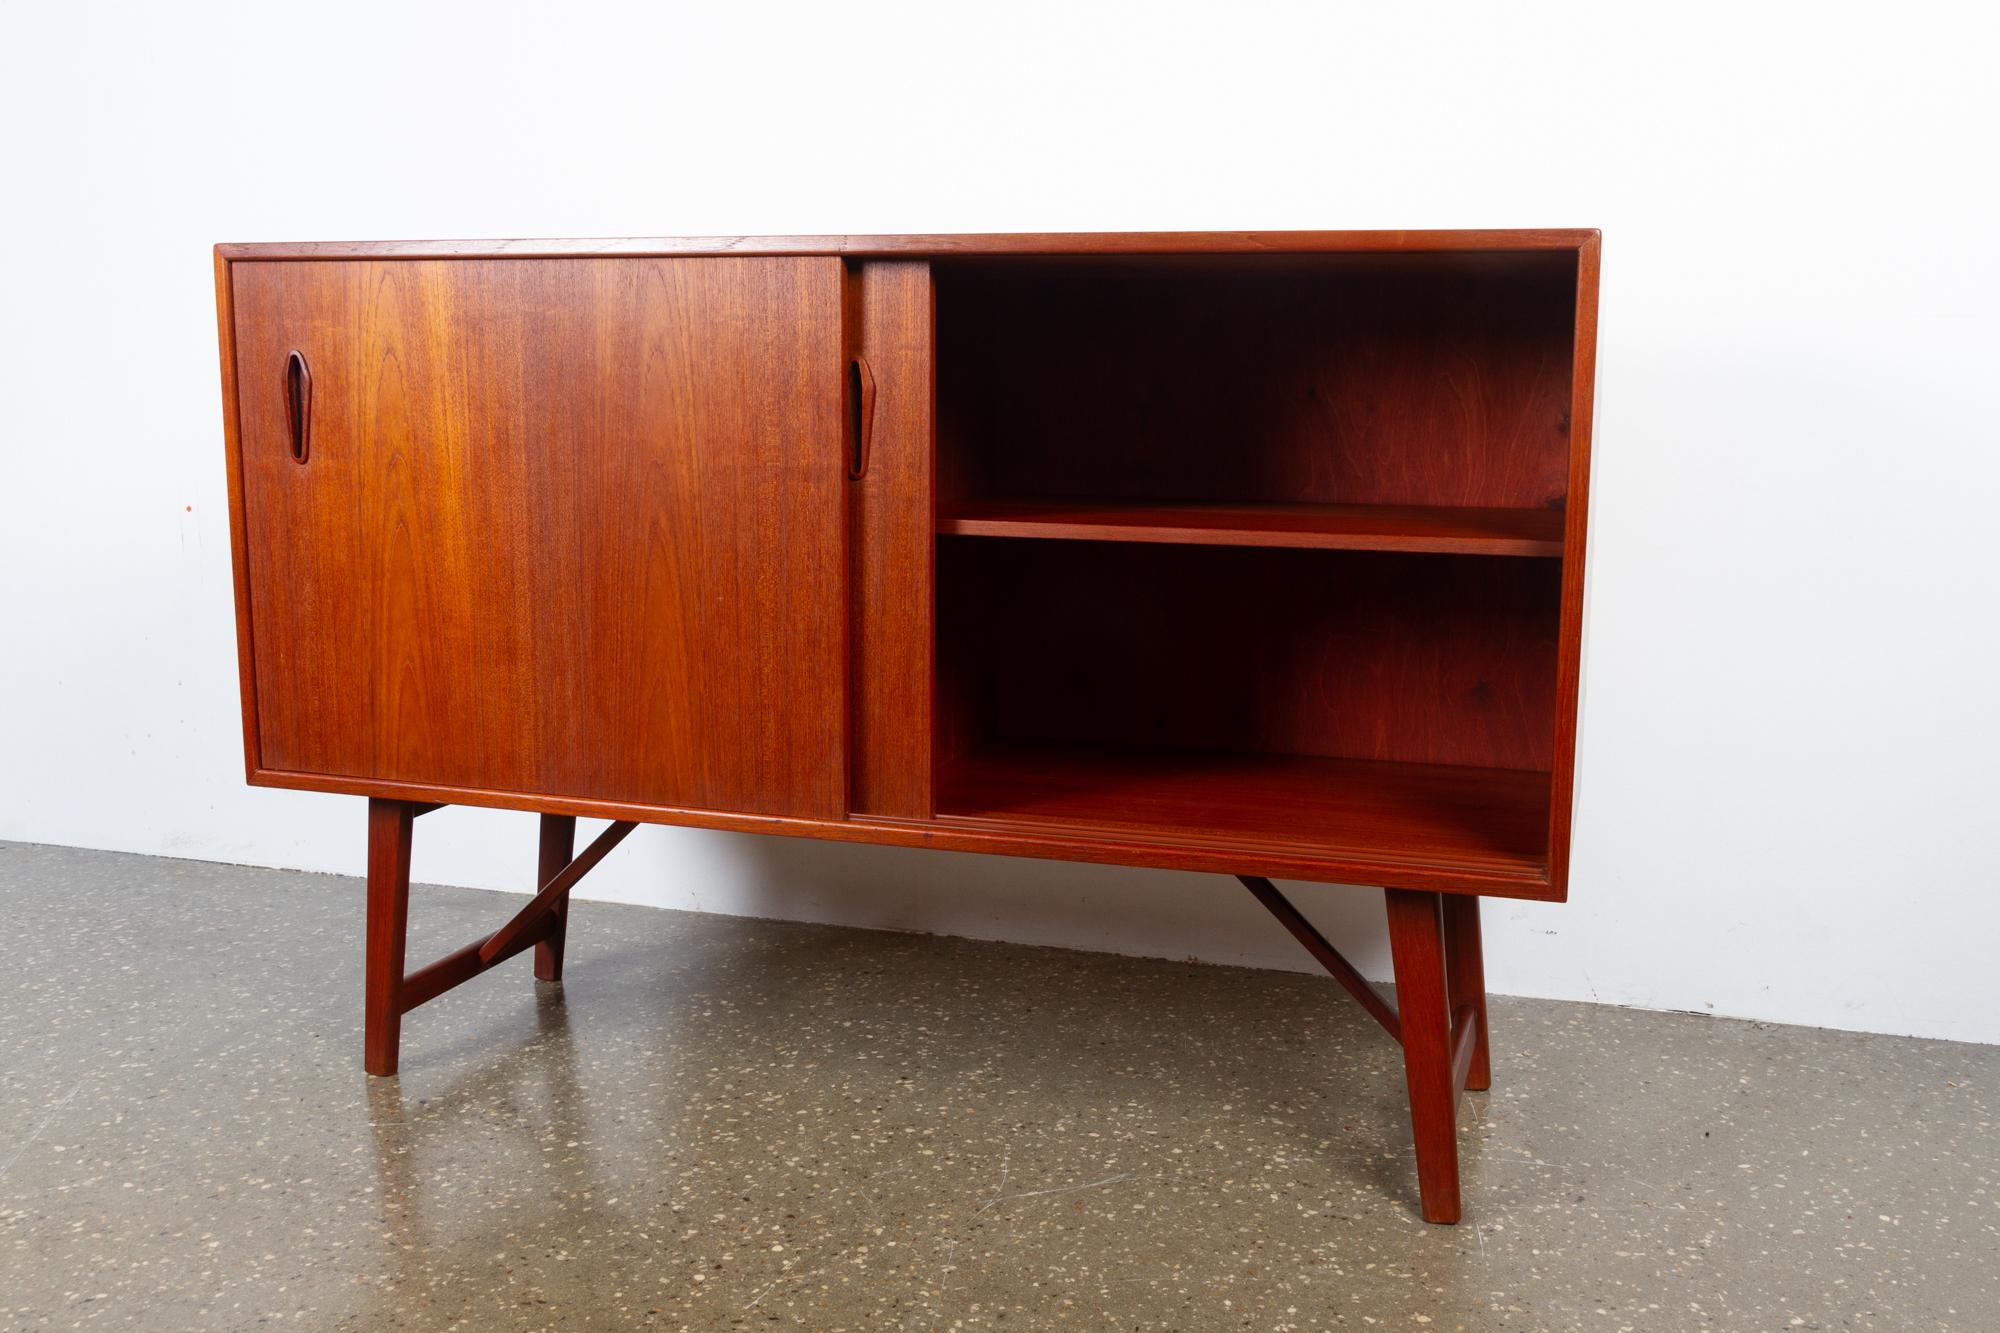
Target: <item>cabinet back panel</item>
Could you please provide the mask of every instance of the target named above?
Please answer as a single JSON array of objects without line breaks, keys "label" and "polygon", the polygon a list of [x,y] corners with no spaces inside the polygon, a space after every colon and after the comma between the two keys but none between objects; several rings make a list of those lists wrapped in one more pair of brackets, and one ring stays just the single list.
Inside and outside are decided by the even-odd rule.
[{"label": "cabinet back panel", "polygon": [[[264,769],[701,808],[827,817],[845,813],[845,585],[841,266],[836,258],[237,262],[232,269],[239,430],[260,756]],[[283,367],[297,348],[311,369],[311,451],[302,465],[289,450]]]},{"label": "cabinet back panel", "polygon": [[986,744],[1052,741],[1114,746],[1286,754],[1548,771],[1554,736],[1559,569],[1555,562],[1478,557],[947,538],[940,540],[941,675],[954,683],[939,699],[955,713],[949,762]]},{"label": "cabinet back panel", "polygon": [[1151,259],[994,259],[938,265],[941,479],[946,497],[1271,501],[1532,508],[1561,507],[1566,497],[1577,264],[1574,253],[1468,253]]}]

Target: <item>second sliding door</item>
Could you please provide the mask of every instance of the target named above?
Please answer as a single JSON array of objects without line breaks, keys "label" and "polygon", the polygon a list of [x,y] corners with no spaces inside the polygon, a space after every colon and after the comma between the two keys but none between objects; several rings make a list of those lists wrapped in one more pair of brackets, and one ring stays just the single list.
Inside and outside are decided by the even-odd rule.
[{"label": "second sliding door", "polygon": [[833,818],[846,811],[846,636],[843,267],[832,258],[611,258],[236,262],[231,276],[241,477],[249,574],[259,766],[267,770],[778,815]]}]

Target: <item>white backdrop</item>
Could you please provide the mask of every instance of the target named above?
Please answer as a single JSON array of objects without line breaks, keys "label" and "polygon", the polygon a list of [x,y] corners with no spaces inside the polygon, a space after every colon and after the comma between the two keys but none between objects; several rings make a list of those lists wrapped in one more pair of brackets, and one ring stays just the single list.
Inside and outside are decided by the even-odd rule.
[{"label": "white backdrop", "polygon": [[[363,866],[361,802],[243,786],[209,248],[217,240],[834,232],[1599,225],[1606,235],[1586,674],[1572,904],[1488,907],[1494,990],[2000,1042],[1997,624],[1996,214],[1988,128],[2000,121],[1986,49],[1948,10],[1905,3],[1864,27],[1827,8],[1561,6],[951,5],[230,4],[13,4],[0,17],[5,283],[0,319],[0,837],[353,873]],[[1279,967],[1311,964],[1229,880],[652,829],[633,837],[586,885],[591,894],[678,907],[878,925]],[[533,860],[533,818],[458,810],[421,825],[419,879],[523,889]],[[1301,900],[1375,976],[1386,970],[1377,894],[1312,887]]]}]

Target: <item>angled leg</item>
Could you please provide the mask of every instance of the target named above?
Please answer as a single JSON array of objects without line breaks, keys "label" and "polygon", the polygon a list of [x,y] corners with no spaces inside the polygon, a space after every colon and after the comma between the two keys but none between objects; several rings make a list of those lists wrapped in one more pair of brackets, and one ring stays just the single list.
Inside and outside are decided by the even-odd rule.
[{"label": "angled leg", "polygon": [[1469,1090],[1490,1089],[1491,1076],[1479,898],[1472,895],[1444,894],[1443,906],[1448,978],[1449,1006],[1455,1020],[1460,1012],[1469,1009],[1473,1045],[1464,1087]]},{"label": "angled leg", "polygon": [[413,821],[418,810],[409,802],[371,798],[368,813],[368,840],[364,1015],[364,1067],[370,1075],[387,1076],[397,1072],[401,1021]]},{"label": "angled leg", "polygon": [[1456,1129],[1456,1087],[1452,1012],[1448,995],[1443,895],[1425,891],[1391,890],[1385,891],[1423,1215],[1428,1222],[1455,1223],[1461,1218]]},{"label": "angled leg", "polygon": [[[543,814],[540,819],[540,842],[536,885],[538,889],[560,874],[574,858],[575,816]],[[540,981],[560,981],[566,940],[566,921],[569,902],[566,893],[553,904],[554,923],[549,936],[535,945],[534,976]]]}]

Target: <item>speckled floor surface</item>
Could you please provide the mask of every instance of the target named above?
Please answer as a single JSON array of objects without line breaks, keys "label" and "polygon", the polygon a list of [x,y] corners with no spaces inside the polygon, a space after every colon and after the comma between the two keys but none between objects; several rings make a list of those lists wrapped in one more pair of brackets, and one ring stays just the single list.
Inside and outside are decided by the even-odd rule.
[{"label": "speckled floor surface", "polygon": [[[192,1328],[1429,1329],[2000,1329],[2000,1048],[1864,1036],[1549,1002],[1495,1001],[1495,1091],[1467,1096],[1467,1223],[1447,1229],[1419,1223],[1396,1050],[1328,979],[580,903],[573,916],[566,992],[534,985],[524,957],[407,1019],[401,1079],[369,1080],[358,1070],[361,884],[349,879],[0,843],[0,903],[13,927],[0,973],[0,1328]],[[417,963],[492,929],[517,900],[468,890],[418,888],[409,951]]]}]

